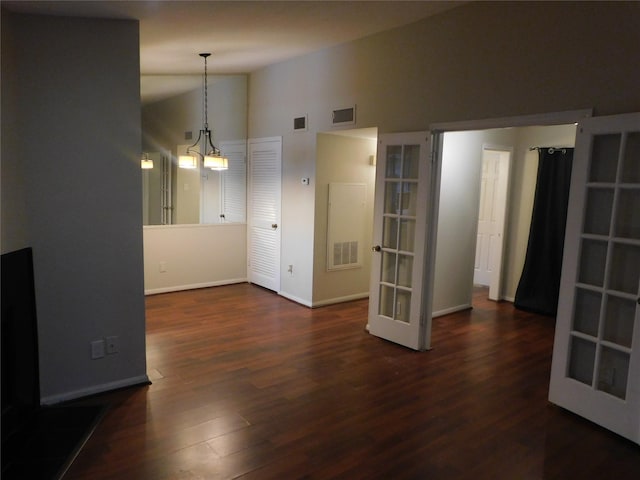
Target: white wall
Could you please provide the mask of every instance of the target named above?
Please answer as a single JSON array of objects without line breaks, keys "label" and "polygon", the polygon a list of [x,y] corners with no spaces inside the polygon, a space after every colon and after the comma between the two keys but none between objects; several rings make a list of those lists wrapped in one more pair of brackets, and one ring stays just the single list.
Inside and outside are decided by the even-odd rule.
[{"label": "white wall", "polygon": [[[527,2],[473,2],[417,23],[267,67],[251,74],[249,82],[249,137],[283,136],[282,272],[295,259],[300,276],[293,281],[284,276],[281,288],[291,296],[311,300],[314,192],[300,189],[299,178],[315,171],[315,134],[332,129],[331,109],[357,104],[356,128],[377,126],[380,133],[426,130],[434,123],[537,114],[594,107],[595,114],[609,114],[640,110],[640,94],[636,84],[640,74],[640,63],[629,61],[628,53],[640,45],[640,3],[595,3],[579,8],[570,3],[547,2],[543,5]],[[292,133],[293,117],[308,114],[309,132]]]},{"label": "white wall", "polygon": [[513,129],[492,129],[494,130],[463,132],[449,132],[444,135],[441,179],[433,302],[433,314],[439,315],[470,307],[471,303],[479,203],[483,145],[513,147],[515,142],[515,133]]},{"label": "white wall", "polygon": [[[2,252],[29,245],[33,247],[38,323],[41,398],[44,403],[52,403],[104,390],[148,381],[146,375],[141,206],[139,57],[138,22],[125,20],[104,20],[18,15],[2,13],[2,205]],[[108,336],[119,336],[119,353],[91,361],[90,342]],[[4,215],[14,205],[21,216]],[[5,190],[6,181],[11,183],[10,189]]]},{"label": "white wall", "polygon": [[[369,289],[371,258],[370,250],[373,225],[373,199],[375,187],[375,166],[370,165],[370,156],[376,154],[377,143],[376,139],[372,139],[320,133],[317,138],[317,152],[315,198],[314,253],[313,278],[313,305],[317,306],[355,298],[368,297]],[[367,198],[364,228],[366,232],[366,242],[359,247],[362,260],[362,266],[350,269],[327,271],[327,244],[328,198],[329,186],[331,182],[342,183],[362,183],[366,185]]]}]

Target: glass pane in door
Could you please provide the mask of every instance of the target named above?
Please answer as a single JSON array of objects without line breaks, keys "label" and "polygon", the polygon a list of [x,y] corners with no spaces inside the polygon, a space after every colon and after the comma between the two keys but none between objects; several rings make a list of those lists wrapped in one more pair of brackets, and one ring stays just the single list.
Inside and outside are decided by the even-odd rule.
[{"label": "glass pane in door", "polygon": [[381,281],[385,283],[392,284],[396,284],[396,254],[392,252],[382,251],[382,262]]},{"label": "glass pane in door", "polygon": [[395,319],[407,323],[410,321],[411,305],[411,292],[404,290],[396,290],[396,306]]},{"label": "glass pane in door", "polygon": [[622,399],[626,397],[629,362],[629,353],[619,351],[612,348],[602,347],[599,364],[597,385],[598,389]]},{"label": "glass pane in door", "polygon": [[621,140],[621,134],[608,134],[604,135],[595,135],[593,140],[591,166],[589,180],[590,182],[611,183],[615,182],[616,177],[618,157]]},{"label": "glass pane in door", "polygon": [[391,217],[383,217],[383,231],[382,246],[383,248],[396,249],[398,248],[398,219]]},{"label": "glass pane in door", "polygon": [[602,286],[604,281],[604,274],[607,250],[607,242],[587,239],[584,239],[582,243],[582,250],[580,260],[579,282],[582,283],[595,286]]},{"label": "glass pane in door", "polygon": [[635,301],[625,298],[609,295],[608,297],[606,309],[604,331],[603,336],[604,340],[629,348],[632,346],[632,341],[634,329],[634,322],[636,305]]},{"label": "glass pane in door", "polygon": [[625,153],[623,159],[622,172],[621,179],[622,183],[640,183],[640,132],[632,132],[627,135]]},{"label": "glass pane in door", "polygon": [[402,251],[407,252],[414,252],[415,224],[415,220],[406,219],[402,219],[400,222],[400,230],[399,235],[400,235],[398,248]]},{"label": "glass pane in door", "polygon": [[[640,240],[640,187],[633,189],[620,189],[619,194],[618,203],[615,226],[615,236],[624,238]],[[637,169],[640,170],[640,164]]]},{"label": "glass pane in door", "polygon": [[419,159],[420,147],[417,145],[406,145],[404,148],[403,177],[405,179],[412,179],[417,180],[419,175]]},{"label": "glass pane in door", "polygon": [[614,188],[589,188],[587,191],[584,232],[599,235],[608,235],[610,230],[611,214],[613,206],[614,192]]},{"label": "glass pane in door", "polygon": [[570,348],[569,369],[569,377],[591,386],[593,376],[596,348],[596,344],[592,342],[576,337],[572,337],[572,343]]},{"label": "glass pane in door", "polygon": [[578,288],[576,292],[573,326],[573,330],[595,337],[598,333],[599,319],[602,297],[601,293]]},{"label": "glass pane in door", "polygon": [[385,285],[381,285],[380,289],[379,314],[390,318],[394,318],[394,288]]},{"label": "glass pane in door", "polygon": [[638,288],[640,280],[640,245],[630,245],[614,242],[611,255],[611,270],[609,282],[609,288],[616,291],[628,293],[634,295],[638,294]]},{"label": "glass pane in door", "polygon": [[386,181],[385,184],[384,209],[383,213],[388,214],[399,214],[400,210],[401,200],[401,183],[392,181]]},{"label": "glass pane in door", "polygon": [[400,178],[402,170],[402,146],[397,145],[387,147],[386,169],[385,178]]}]

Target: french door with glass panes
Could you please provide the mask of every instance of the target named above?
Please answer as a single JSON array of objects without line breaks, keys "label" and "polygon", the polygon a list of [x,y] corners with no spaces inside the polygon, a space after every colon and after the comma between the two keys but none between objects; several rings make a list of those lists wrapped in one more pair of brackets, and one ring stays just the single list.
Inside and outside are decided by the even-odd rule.
[{"label": "french door with glass panes", "polygon": [[640,444],[640,113],[585,119],[578,129],[569,206],[562,278],[552,365],[549,400],[635,442]]},{"label": "french door with glass panes", "polygon": [[374,229],[368,327],[370,333],[416,350],[429,348],[431,310],[424,301],[431,297],[425,296],[423,290],[423,273],[425,269],[425,253],[427,245],[428,196],[431,176],[428,145],[428,132],[384,135],[380,137],[377,158],[376,185],[374,211]]}]

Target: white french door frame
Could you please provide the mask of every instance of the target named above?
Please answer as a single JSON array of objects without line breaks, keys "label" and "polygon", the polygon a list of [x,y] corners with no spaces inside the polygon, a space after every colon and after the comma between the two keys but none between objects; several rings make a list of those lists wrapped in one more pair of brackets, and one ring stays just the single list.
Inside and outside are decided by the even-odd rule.
[{"label": "white french door frame", "polygon": [[[436,186],[433,179],[439,176],[435,171],[433,159],[435,146],[431,145],[429,132],[407,132],[383,135],[379,137],[374,214],[374,241],[373,254],[376,258],[372,260],[368,323],[367,328],[371,334],[418,351],[430,349],[432,289],[424,287],[432,278],[425,274],[425,268],[433,263],[433,249],[426,248],[430,241],[435,241],[433,226],[437,224],[436,212],[428,198],[433,197],[431,190]],[[404,200],[389,201],[387,194],[391,191],[391,198],[400,197],[396,189],[404,186],[415,186],[410,203],[415,202],[414,207],[402,209]],[[401,167],[399,171],[387,176],[388,151],[384,148],[392,147]],[[414,228],[407,228],[409,243],[404,251],[400,237],[404,220],[412,224]],[[401,257],[413,259],[403,273],[410,275],[410,279],[405,278],[405,284],[399,280],[401,268]],[[395,219],[398,227],[385,227],[387,218]],[[417,169],[405,169],[406,160]],[[385,254],[391,263],[385,271]],[[398,300],[399,291],[404,302]],[[394,232],[389,238],[385,239],[389,232]],[[409,307],[399,307],[408,302]],[[418,151],[418,158],[412,157]],[[389,292],[384,297],[382,291]]]},{"label": "white french door frame", "polygon": [[[637,290],[629,291],[612,283],[616,270],[629,268],[628,264],[613,266],[615,245],[637,245],[637,239],[629,235],[616,235],[614,226],[619,220],[617,213],[620,192],[626,189],[620,164],[624,161],[621,152],[625,151],[626,135],[631,132],[637,133],[640,122],[640,113],[628,113],[609,116],[595,117],[590,122],[585,122],[577,139],[575,159],[578,163],[574,165],[571,187],[559,303],[551,371],[549,398],[551,402],[606,428],[640,445],[640,424],[637,416],[640,411],[640,390],[638,383],[640,368],[638,319],[640,315],[640,308],[634,305],[632,325],[628,345],[616,337],[608,338],[605,330],[609,320],[607,303],[622,299],[629,303],[640,303]],[[615,165],[614,179],[591,178],[591,163],[596,156],[592,145],[596,136],[619,135],[621,140]],[[589,230],[585,212],[590,199],[589,194],[604,188],[614,191],[609,215],[600,217],[607,220],[606,232]],[[600,282],[592,282],[590,277],[582,278],[581,267],[598,262],[591,259],[583,263],[582,250],[589,241],[606,244],[607,252],[604,256]],[[598,297],[600,305],[589,305],[589,311],[597,311],[596,331],[587,333],[588,329],[576,326],[577,321],[586,309],[579,310],[578,290]],[[607,365],[604,350],[628,355],[627,372],[623,390],[611,393],[606,387],[613,385],[617,364]],[[572,360],[575,360],[576,370],[587,362],[577,354],[573,356],[574,341],[592,344],[593,354],[591,375],[587,380],[572,372]]]}]

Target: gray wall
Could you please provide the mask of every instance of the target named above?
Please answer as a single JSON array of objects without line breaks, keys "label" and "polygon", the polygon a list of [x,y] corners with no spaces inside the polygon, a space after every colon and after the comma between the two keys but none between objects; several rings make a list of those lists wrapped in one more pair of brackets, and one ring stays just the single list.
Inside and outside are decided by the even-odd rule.
[{"label": "gray wall", "polygon": [[[573,3],[551,2],[473,2],[429,19],[265,68],[251,74],[249,84],[249,137],[283,136],[282,271],[295,259],[307,261],[310,265],[299,264],[298,272],[312,274],[309,232],[313,232],[313,190],[299,192],[298,178],[314,172],[316,133],[331,130],[331,109],[357,104],[357,123],[350,128],[379,127],[379,133],[424,130],[434,123],[492,118],[590,108],[598,115],[640,111],[640,62],[635,61],[640,43],[640,2],[589,2]],[[289,279],[284,275],[281,289],[292,297],[309,298],[311,283],[302,278]],[[292,118],[308,113],[309,131],[302,134],[292,133]]]},{"label": "gray wall", "polygon": [[[141,178],[140,167],[140,112],[138,22],[18,15],[2,13],[2,252],[33,246],[39,337],[41,396],[44,403],[51,403],[107,389],[146,381],[144,296],[143,291]],[[91,361],[90,342],[106,336],[118,336],[120,353]]]}]

